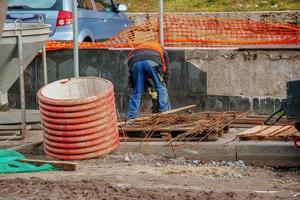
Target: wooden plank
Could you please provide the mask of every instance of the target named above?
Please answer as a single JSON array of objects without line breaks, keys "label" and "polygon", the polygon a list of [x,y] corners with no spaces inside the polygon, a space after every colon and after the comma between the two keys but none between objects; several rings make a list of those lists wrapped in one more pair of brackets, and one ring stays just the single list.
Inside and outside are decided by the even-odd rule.
[{"label": "wooden plank", "polygon": [[[164,127],[158,127],[153,129],[153,128],[134,127],[127,127],[119,128],[119,132],[122,133],[122,131],[127,132],[133,132],[144,131],[148,132],[149,131],[166,132],[184,132],[188,131],[195,130],[195,127],[181,127],[171,126],[168,126]],[[204,132],[208,130],[204,126],[202,130],[198,130]],[[220,130],[222,130],[221,128]],[[220,134],[222,134],[221,132]]]},{"label": "wooden plank", "polygon": [[181,107],[176,109],[172,109],[168,111],[160,113],[163,114],[167,114],[179,112],[185,110],[196,107],[196,106],[194,103],[193,105],[185,106],[186,107]]},{"label": "wooden plank", "polygon": [[274,132],[270,134],[270,136],[274,136],[278,134],[282,133],[290,129],[292,127],[290,126],[281,126],[281,128],[280,128],[276,131],[274,131]]},{"label": "wooden plank", "polygon": [[56,168],[62,169],[64,171],[76,171],[77,167],[77,163],[76,162],[72,162],[56,161],[39,160],[29,159],[24,159],[22,160],[17,160],[20,162],[29,163],[34,165],[39,166],[43,164],[50,164]]},{"label": "wooden plank", "polygon": [[267,128],[269,127],[267,126],[255,126],[255,127],[248,129],[240,133],[236,134],[237,137],[243,137],[247,136],[248,137],[250,135],[255,134],[260,131],[262,131]]},{"label": "wooden plank", "polygon": [[119,132],[123,131],[127,132],[136,131],[156,131],[167,132],[171,131],[173,132],[178,131],[178,132],[182,131],[183,132],[187,131],[192,130],[195,128],[193,127],[180,127],[169,126],[165,127],[159,127],[152,129],[154,128],[133,127],[135,128],[128,127],[124,127],[119,129]]},{"label": "wooden plank", "polygon": [[282,127],[280,126],[270,126],[268,127],[262,131],[259,131],[261,132],[254,134],[258,137],[266,137],[273,133],[277,131]]},{"label": "wooden plank", "polygon": [[[171,140],[167,138],[146,138],[128,137],[129,138],[120,137],[120,141],[123,142],[166,142]],[[197,137],[192,138],[194,139],[189,140],[189,142],[196,141],[214,141],[218,140],[218,134],[216,133],[212,134],[210,134],[201,137],[201,135]],[[184,142],[188,140],[188,138],[181,140],[181,142]]]},{"label": "wooden plank", "polygon": [[[176,124],[165,126],[147,127],[135,126],[130,126],[130,125],[122,127],[119,127],[119,132],[126,131],[126,132],[137,131],[152,131],[171,132],[183,132],[193,130],[201,126],[202,130],[203,131],[208,130],[206,129],[210,128],[209,123],[212,121],[206,120],[200,120],[196,122],[198,123],[184,123]],[[226,126],[222,127],[222,124],[220,124],[220,130],[225,129],[228,127]]]},{"label": "wooden plank", "polygon": [[298,133],[298,132],[294,127],[290,127],[289,129],[276,135],[278,137],[288,137],[294,135],[294,133]]},{"label": "wooden plank", "polygon": [[243,140],[285,140],[292,139],[292,138],[296,132],[300,137],[300,135],[297,131],[293,126],[282,126],[274,125],[272,126],[264,126],[264,129],[262,130],[261,126],[257,126],[251,129],[249,129],[241,133],[237,134],[237,138],[238,137]]},{"label": "wooden plank", "polygon": [[[217,133],[215,132],[214,132],[207,134],[208,133],[200,134],[196,135],[198,136],[193,136],[191,139],[189,136],[182,138],[178,138],[177,142],[198,142],[211,141],[215,141],[219,139],[217,138],[219,138]],[[176,139],[175,141],[173,137],[172,139],[172,142],[176,142]]]},{"label": "wooden plank", "polygon": [[229,131],[229,125],[228,125],[224,127],[223,132],[224,133],[228,133]]},{"label": "wooden plank", "polygon": [[[278,130],[277,131],[273,131],[273,133],[270,129],[269,132],[264,133],[264,135],[260,134],[256,135],[259,137],[262,137],[266,139],[288,139],[290,135],[294,133],[295,131],[296,133],[296,129],[295,128],[291,126],[287,126],[287,130],[285,127],[281,126],[277,126]],[[276,127],[275,125],[274,127]]]},{"label": "wooden plank", "polygon": [[[195,107],[197,106],[194,103],[193,105],[185,106],[186,107],[181,107],[176,109],[172,109],[168,111],[157,114],[160,115],[174,113],[182,111],[188,109]],[[142,117],[140,118],[136,118],[132,120],[134,121],[140,121],[151,118],[149,117]],[[117,125],[120,126],[124,126],[128,123],[124,122],[118,122]],[[154,113],[153,116],[155,115]]]},{"label": "wooden plank", "polygon": [[169,132],[160,132],[161,138],[165,140],[170,140],[172,138],[172,134]]},{"label": "wooden plank", "polygon": [[207,140],[211,141],[215,141],[218,140],[219,134],[217,133],[211,133],[206,136]]},{"label": "wooden plank", "polygon": [[[188,105],[190,106],[181,107],[176,109],[172,109],[168,111],[162,112],[155,115],[160,115],[161,115],[174,113],[182,111],[188,109],[195,107],[197,105]],[[133,119],[133,121],[142,121],[150,118],[152,117],[145,116],[147,117],[142,117]],[[156,114],[152,114],[154,115]]]},{"label": "wooden plank", "polygon": [[218,137],[222,137],[224,133],[224,130],[221,130],[216,133],[218,133]]},{"label": "wooden plank", "polygon": [[231,128],[249,128],[247,129],[255,127],[257,125],[249,124],[236,124],[232,123],[228,126]]},{"label": "wooden plank", "polygon": [[128,138],[120,137],[120,141],[123,142],[156,142],[169,141],[168,139],[158,138],[144,138],[130,137]]}]

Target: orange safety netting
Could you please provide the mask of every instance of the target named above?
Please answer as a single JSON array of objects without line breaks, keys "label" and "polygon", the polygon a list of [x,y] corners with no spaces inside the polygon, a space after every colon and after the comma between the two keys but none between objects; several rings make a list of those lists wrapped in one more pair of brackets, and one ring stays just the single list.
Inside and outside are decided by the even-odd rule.
[{"label": "orange safety netting", "polygon": [[[165,47],[174,47],[178,48],[182,47],[201,48],[254,48],[291,47],[299,47],[300,43],[300,25],[284,24],[278,24],[266,22],[259,22],[246,19],[222,18],[214,18],[201,16],[169,15],[164,15],[164,41]],[[150,17],[145,22],[136,25],[119,33],[118,35],[104,42],[89,43],[85,42],[79,43],[79,48],[83,49],[106,48],[131,48],[146,41],[159,41],[159,28],[158,17]],[[47,49],[50,50],[72,48],[72,43],[70,42],[65,43],[49,41],[47,44]]]}]

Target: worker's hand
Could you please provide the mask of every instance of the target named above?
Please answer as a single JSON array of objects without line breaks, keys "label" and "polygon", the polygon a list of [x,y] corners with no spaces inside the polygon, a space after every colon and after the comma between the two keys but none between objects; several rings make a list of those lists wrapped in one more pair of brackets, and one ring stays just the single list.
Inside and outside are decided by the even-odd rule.
[{"label": "worker's hand", "polygon": [[158,97],[158,95],[156,91],[154,91],[150,88],[148,88],[148,93],[151,97],[153,99],[157,99]]}]

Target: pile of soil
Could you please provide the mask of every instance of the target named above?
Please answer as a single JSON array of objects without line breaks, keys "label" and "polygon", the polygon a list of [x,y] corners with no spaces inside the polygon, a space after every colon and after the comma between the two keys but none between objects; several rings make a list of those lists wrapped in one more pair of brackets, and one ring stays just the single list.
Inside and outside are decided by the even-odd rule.
[{"label": "pile of soil", "polygon": [[[29,173],[0,174],[0,200],[11,200],[15,199],[38,200],[42,199],[59,200],[71,199],[74,200],[96,199],[107,200],[122,200],[129,199],[144,200],[148,199],[169,200],[215,200],[234,199],[238,200],[243,199],[249,200],[256,199],[262,200],[287,199],[295,200],[300,198],[300,168],[291,169],[248,166],[242,161],[230,162],[232,161],[216,161],[206,162],[198,160],[190,160],[178,157],[171,158],[153,154],[129,154],[115,153],[96,159],[78,161],[78,169],[75,171],[60,171]],[[43,155],[39,156],[33,156],[32,159],[46,159]]]},{"label": "pile of soil", "polygon": [[[10,179],[0,180],[0,191],[1,195],[0,199],[52,199],[99,199],[103,200],[114,199],[118,200],[129,199],[158,199],[162,200],[166,199],[181,200],[181,199],[200,200],[214,199],[219,200],[231,198],[232,199],[236,199],[237,195],[232,192],[227,192],[218,194],[212,191],[207,192],[191,190],[165,189],[157,190],[159,189],[153,189],[131,188],[125,187],[123,188],[114,186],[104,180],[93,180],[69,181],[68,180],[57,182],[50,181],[37,178],[24,179],[18,178]],[[247,200],[259,195],[249,194]]]}]

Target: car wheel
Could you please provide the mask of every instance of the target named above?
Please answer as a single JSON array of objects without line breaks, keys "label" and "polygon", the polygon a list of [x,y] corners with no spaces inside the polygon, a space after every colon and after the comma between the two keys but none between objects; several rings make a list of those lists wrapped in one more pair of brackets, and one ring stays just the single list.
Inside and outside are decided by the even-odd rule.
[{"label": "car wheel", "polygon": [[93,42],[91,38],[90,37],[86,37],[83,41],[84,42]]}]

